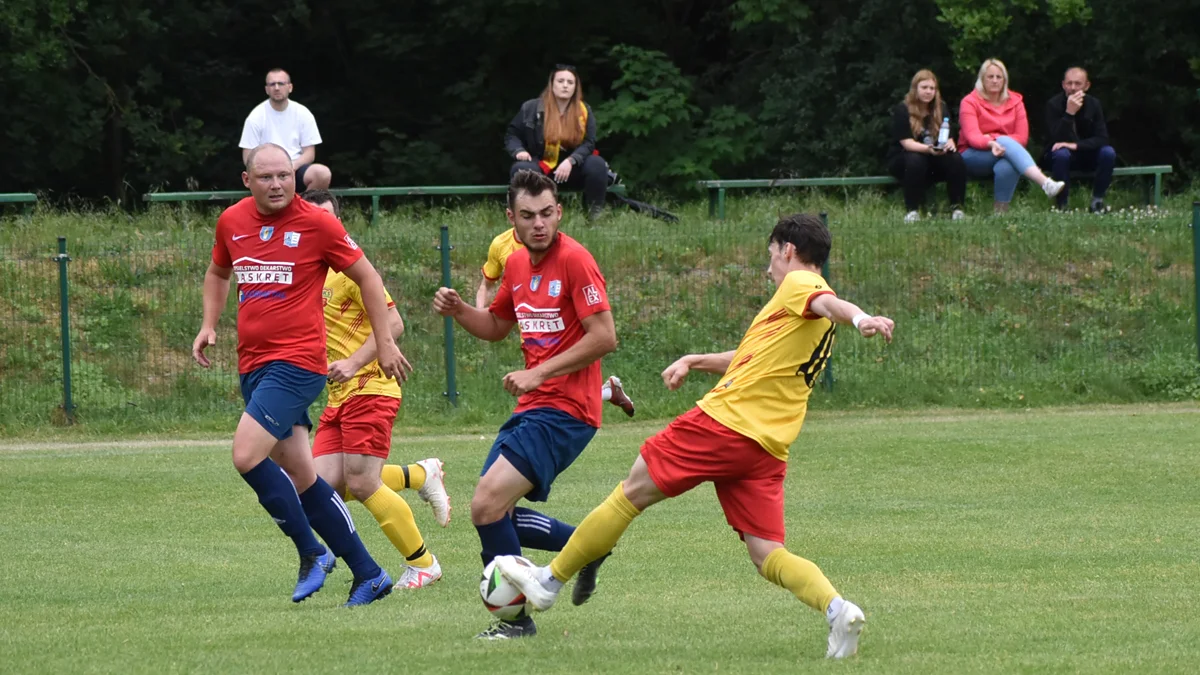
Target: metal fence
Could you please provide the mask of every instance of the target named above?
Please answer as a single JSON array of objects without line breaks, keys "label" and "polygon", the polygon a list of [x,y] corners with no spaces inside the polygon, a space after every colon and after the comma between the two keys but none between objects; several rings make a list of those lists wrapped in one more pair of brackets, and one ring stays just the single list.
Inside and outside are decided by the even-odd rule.
[{"label": "metal fence", "polygon": [[[866,406],[1001,405],[1192,398],[1200,394],[1196,357],[1194,241],[1188,217],[1147,213],[1103,218],[1039,216],[911,223],[856,222],[835,214],[829,221],[835,237],[828,278],[839,295],[898,322],[896,342],[888,348],[841,328],[823,393],[814,401]],[[242,408],[237,388],[235,292],[222,319],[211,370],[201,369],[191,361],[190,349],[201,315],[201,284],[211,245],[211,231],[201,228],[167,235],[68,239],[0,248],[0,398],[9,425],[26,427],[71,421],[166,425],[235,415]],[[657,374],[686,351],[721,351],[733,348],[772,290],[765,273],[767,236],[775,214],[765,213],[736,222],[700,220],[679,226],[631,218],[588,226],[575,214],[562,227],[592,250],[606,277],[622,347],[605,361],[605,371],[619,373],[637,394],[642,415],[677,414],[712,383],[699,377],[683,397],[664,393]],[[446,277],[465,297],[473,298],[490,239],[504,229],[502,215],[487,222],[437,222],[436,216],[417,221],[385,220],[383,226],[355,231],[356,238],[380,270],[407,323],[401,347],[418,370],[406,388],[402,425],[431,426],[451,412],[459,420],[501,419],[513,402],[499,390],[499,378],[522,363],[516,337],[489,345],[458,331],[449,351],[445,321],[430,310],[431,297]],[[1200,225],[1200,205],[1190,215]]]}]

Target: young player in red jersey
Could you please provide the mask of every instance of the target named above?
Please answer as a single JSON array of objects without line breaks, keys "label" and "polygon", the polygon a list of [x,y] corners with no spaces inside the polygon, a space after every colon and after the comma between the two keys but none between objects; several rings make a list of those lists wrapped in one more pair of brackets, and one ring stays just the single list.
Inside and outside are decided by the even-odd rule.
[{"label": "young player in red jersey", "polygon": [[[367,604],[389,593],[392,581],[365,550],[343,501],[315,473],[307,434],[312,425],[306,411],[325,385],[327,371],[322,289],[329,267],[343,272],[360,286],[368,317],[384,326],[388,320],[385,292],[377,272],[334,216],[295,197],[295,180],[291,161],[283,148],[265,143],[249,153],[243,180],[252,195],[225,210],[218,219],[211,263],[205,276],[203,324],[193,344],[193,358],[204,367],[211,365],[203,350],[216,342],[216,326],[228,295],[230,278],[236,274],[238,297],[238,351],[242,393],[246,407],[233,437],[233,464],[283,532],[293,539],[300,556],[300,570],[292,601],[300,602],[319,590],[340,556],[355,574],[347,606]],[[411,368],[387,330],[374,333],[380,367],[386,376],[404,380]],[[330,545],[328,550],[313,537],[313,529]]]},{"label": "young player in red jersey", "polygon": [[789,449],[801,430],[812,388],[832,352],[836,324],[851,325],[865,338],[878,334],[890,342],[895,324],[890,318],[865,314],[858,306],[838,298],[819,274],[831,248],[831,236],[821,219],[808,213],[781,219],[770,235],[768,272],[778,291],[751,323],[736,351],[687,355],[670,365],[661,375],[668,389],[678,389],[691,370],[723,374],[721,380],[695,407],[645,442],[626,479],[581,523],[576,533],[549,566],[531,569],[505,556],[495,562],[502,575],[518,586],[537,610],[551,608],[563,583],[589,563],[608,553],[635,517],[655,503],[680,495],[704,482],[712,482],[728,522],[743,539],[750,558],[764,578],[792,592],[802,602],[824,613],[829,623],[827,658],[842,658],[855,655],[865,618],[861,608],[841,597],[815,563],[790,553],[784,546],[783,488]]},{"label": "young player in red jersey", "polygon": [[[563,213],[553,181],[537,172],[521,171],[509,183],[507,216],[526,247],[511,254],[498,295],[486,312],[464,302],[455,290],[441,287],[434,298],[434,310],[455,320],[474,336],[491,341],[504,340],[515,324],[520,327],[526,369],[507,374],[502,382],[506,390],[519,399],[513,415],[502,427],[486,460],[471,505],[471,516],[479,534],[484,565],[499,555],[519,555],[522,547],[560,551],[575,528],[540,513],[516,505],[521,498],[545,502],[555,478],[573,462],[600,427],[602,407],[600,358],[616,348],[616,335],[603,278],[593,257],[581,244],[557,230]],[[529,616],[516,621],[501,622],[478,636],[487,639],[506,639],[534,635],[537,630]],[[594,583],[598,562],[581,572],[580,583]]]}]

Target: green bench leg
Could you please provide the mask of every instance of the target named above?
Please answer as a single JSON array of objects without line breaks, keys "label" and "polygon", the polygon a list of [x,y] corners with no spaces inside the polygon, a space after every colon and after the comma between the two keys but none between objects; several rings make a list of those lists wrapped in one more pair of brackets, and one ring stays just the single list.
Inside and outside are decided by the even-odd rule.
[{"label": "green bench leg", "polygon": [[726,196],[726,192],[725,188],[718,188],[718,219],[724,220],[726,216],[725,208]]},{"label": "green bench leg", "polygon": [[371,213],[370,224],[373,228],[377,222],[377,216],[379,212],[379,205],[380,199],[379,195],[372,195]]},{"label": "green bench leg", "polygon": [[1157,209],[1161,207],[1162,197],[1162,173],[1156,173],[1154,177],[1154,205]]}]

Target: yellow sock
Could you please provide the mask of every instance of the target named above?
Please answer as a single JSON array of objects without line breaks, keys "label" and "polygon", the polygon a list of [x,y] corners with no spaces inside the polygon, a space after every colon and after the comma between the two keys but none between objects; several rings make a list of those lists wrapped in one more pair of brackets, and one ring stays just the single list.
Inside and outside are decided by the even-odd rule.
[{"label": "yellow sock", "polygon": [[381,476],[383,484],[397,493],[407,489],[419,490],[424,485],[426,478],[426,473],[424,468],[417,464],[412,464],[404,466],[385,464],[382,469]]},{"label": "yellow sock", "polygon": [[403,499],[387,486],[382,486],[363,503],[378,522],[382,530],[398,551],[402,553],[410,565],[417,567],[430,567],[433,562],[432,557],[425,547],[410,508]]},{"label": "yellow sock", "polygon": [[762,575],[771,582],[792,592],[800,601],[813,608],[825,612],[831,602],[838,594],[830,582],[815,563],[790,553],[785,548],[777,548],[767,556],[762,565]]},{"label": "yellow sock", "polygon": [[550,567],[552,573],[560,581],[567,581],[588,563],[599,558],[611,550],[635,517],[641,513],[624,495],[622,482],[611,494],[582,521],[563,549],[552,561]]}]

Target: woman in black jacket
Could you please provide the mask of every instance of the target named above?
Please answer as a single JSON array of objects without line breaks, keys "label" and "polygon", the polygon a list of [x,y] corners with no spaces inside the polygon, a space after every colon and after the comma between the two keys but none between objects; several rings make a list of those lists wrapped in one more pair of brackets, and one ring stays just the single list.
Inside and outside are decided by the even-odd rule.
[{"label": "woman in black jacket", "polygon": [[957,220],[963,217],[962,205],[965,197],[967,173],[963,159],[955,147],[953,130],[949,130],[944,143],[939,143],[939,132],[944,122],[949,123],[949,110],[943,105],[936,77],[931,71],[923,69],[916,73],[910,83],[910,89],[904,100],[893,108],[891,128],[892,138],[887,157],[888,171],[903,183],[906,210],[905,223],[919,220],[919,210],[928,187],[933,181],[946,181],[953,219]]},{"label": "woman in black jacket", "polygon": [[549,82],[540,97],[526,101],[509,125],[505,140],[505,148],[514,160],[510,170],[510,177],[520,170],[527,169],[543,172],[568,189],[583,189],[585,207],[593,218],[603,208],[608,180],[607,163],[595,152],[596,122],[591,109],[583,100],[581,83],[573,66],[558,65],[551,74]]}]

